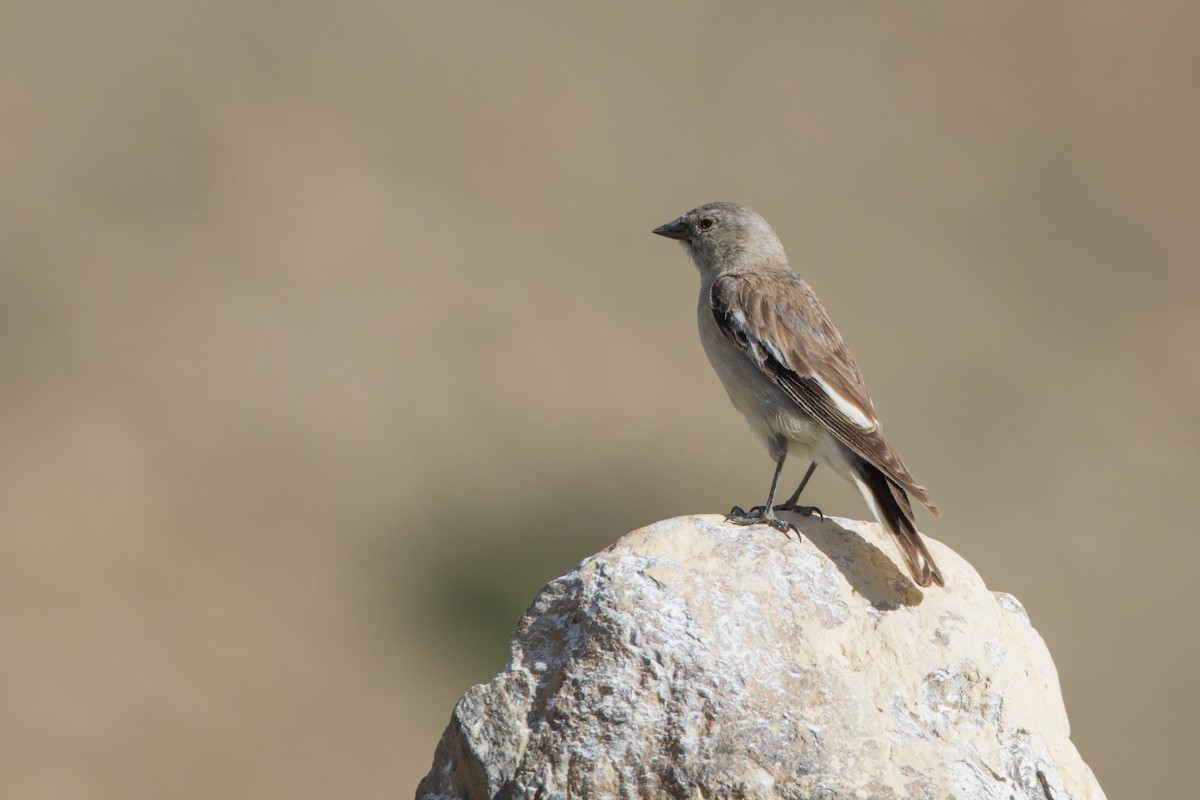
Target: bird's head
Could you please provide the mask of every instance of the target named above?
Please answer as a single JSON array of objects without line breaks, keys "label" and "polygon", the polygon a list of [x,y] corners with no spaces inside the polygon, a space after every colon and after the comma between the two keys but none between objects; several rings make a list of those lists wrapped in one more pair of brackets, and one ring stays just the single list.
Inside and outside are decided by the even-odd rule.
[{"label": "bird's head", "polygon": [[786,266],[786,257],[778,237],[763,217],[747,207],[728,202],[715,202],[698,207],[655,229],[653,233],[680,241],[702,274],[720,274],[741,269],[763,266]]}]

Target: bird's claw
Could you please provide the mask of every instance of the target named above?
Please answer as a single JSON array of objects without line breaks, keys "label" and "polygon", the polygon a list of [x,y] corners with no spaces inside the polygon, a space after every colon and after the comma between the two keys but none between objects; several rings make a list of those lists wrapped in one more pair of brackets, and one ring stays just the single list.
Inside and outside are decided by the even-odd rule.
[{"label": "bird's claw", "polygon": [[813,506],[807,506],[790,503],[785,503],[774,506],[774,511],[783,511],[797,513],[806,516],[811,516],[815,513],[822,521],[826,520],[820,508]]},{"label": "bird's claw", "polygon": [[794,523],[780,519],[765,510],[765,506],[755,506],[748,513],[739,507],[735,506],[726,516],[726,520],[736,525],[746,525],[765,524],[788,536],[793,531],[800,538],[800,531]]}]

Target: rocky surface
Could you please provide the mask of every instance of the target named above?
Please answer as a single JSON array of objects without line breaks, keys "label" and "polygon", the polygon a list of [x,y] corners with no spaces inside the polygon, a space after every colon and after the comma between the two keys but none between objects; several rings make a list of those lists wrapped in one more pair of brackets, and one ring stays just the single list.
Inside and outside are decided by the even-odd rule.
[{"label": "rocky surface", "polygon": [[1055,669],[1045,645],[1014,596],[989,591],[969,564],[935,540],[929,544],[946,577],[946,588],[921,591],[897,566],[892,544],[874,524],[837,519],[804,519],[800,542],[765,527],[733,527],[716,515],[670,519],[633,532],[543,588],[517,626],[509,665],[488,684],[473,687],[459,700],[417,798],[987,798],[1103,798],[1103,793],[1071,742]]}]

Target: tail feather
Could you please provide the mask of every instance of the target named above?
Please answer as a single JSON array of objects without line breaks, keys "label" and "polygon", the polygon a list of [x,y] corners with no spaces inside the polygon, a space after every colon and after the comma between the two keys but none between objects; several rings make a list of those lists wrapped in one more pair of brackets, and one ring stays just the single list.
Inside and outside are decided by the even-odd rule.
[{"label": "tail feather", "polygon": [[935,584],[940,587],[944,585],[944,579],[915,526],[913,511],[905,490],[891,481],[879,470],[863,460],[854,481],[878,521],[893,537],[909,573],[918,585],[925,587]]}]

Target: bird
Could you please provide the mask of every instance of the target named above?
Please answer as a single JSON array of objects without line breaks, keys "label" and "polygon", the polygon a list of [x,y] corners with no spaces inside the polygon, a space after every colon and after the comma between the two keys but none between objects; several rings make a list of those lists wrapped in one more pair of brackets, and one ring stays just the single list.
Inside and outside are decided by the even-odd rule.
[{"label": "bird", "polygon": [[[890,533],[915,584],[944,586],[944,579],[916,527],[911,496],[937,517],[941,513],[883,436],[882,427],[853,356],[808,282],[789,263],[778,235],[760,214],[738,203],[713,202],[694,209],[654,229],[653,233],[681,242],[701,275],[697,319],[702,347],[735,406],[766,445],[775,468],[766,503],[747,512],[735,506],[726,519],[738,525],[766,524],[788,535],[796,526],[777,517],[776,510],[811,512],[820,510],[798,505],[799,496],[819,463],[854,484],[879,524]],[[790,452],[812,461],[797,491],[784,504],[773,505],[783,465]]]}]

